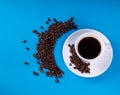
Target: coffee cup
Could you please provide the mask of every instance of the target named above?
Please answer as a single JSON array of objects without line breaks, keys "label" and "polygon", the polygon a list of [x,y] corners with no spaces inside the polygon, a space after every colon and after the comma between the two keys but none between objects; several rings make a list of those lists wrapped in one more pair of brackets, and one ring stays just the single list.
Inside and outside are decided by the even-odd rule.
[{"label": "coffee cup", "polygon": [[103,51],[104,53],[105,46],[104,42],[100,35],[99,36],[98,32],[87,32],[89,33],[85,33],[79,36],[75,42],[75,50],[77,54],[80,58],[81,59],[84,61],[89,61],[89,62],[93,60],[97,60],[101,55],[102,57]]}]

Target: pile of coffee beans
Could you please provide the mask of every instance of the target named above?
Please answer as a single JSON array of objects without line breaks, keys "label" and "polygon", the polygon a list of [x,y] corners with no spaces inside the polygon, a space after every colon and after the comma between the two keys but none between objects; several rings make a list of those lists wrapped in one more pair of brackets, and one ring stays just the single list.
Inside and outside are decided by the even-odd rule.
[{"label": "pile of coffee beans", "polygon": [[82,73],[90,73],[90,68],[88,66],[91,64],[86,62],[85,62],[81,59],[80,59],[76,53],[75,49],[74,44],[70,45],[72,44],[67,45],[69,46],[71,55],[70,58],[71,63],[68,65],[72,66],[73,63],[75,65],[74,69],[76,69]]},{"label": "pile of coffee beans", "polygon": [[[63,34],[72,29],[77,29],[77,27],[75,23],[73,21],[73,17],[70,18],[70,19],[64,22],[60,21],[58,21],[54,18],[52,21],[49,17],[48,20],[46,22],[47,26],[51,20],[52,22],[52,23],[48,28],[48,29],[41,33],[36,30],[33,30],[33,33],[37,34],[39,40],[37,44],[37,51],[34,55],[34,57],[38,60],[37,64],[39,64],[39,69],[41,73],[44,73],[45,70],[43,69],[47,69],[46,76],[50,76],[51,77],[53,76],[57,79],[54,81],[59,82],[58,78],[61,78],[64,72],[58,67],[55,61],[55,58],[53,53],[54,51],[54,46],[58,38],[60,38],[62,35]],[[42,26],[39,28],[44,29],[44,27]],[[86,71],[84,72],[88,72],[87,70],[83,70],[83,72]],[[35,71],[34,74],[36,75]]]}]

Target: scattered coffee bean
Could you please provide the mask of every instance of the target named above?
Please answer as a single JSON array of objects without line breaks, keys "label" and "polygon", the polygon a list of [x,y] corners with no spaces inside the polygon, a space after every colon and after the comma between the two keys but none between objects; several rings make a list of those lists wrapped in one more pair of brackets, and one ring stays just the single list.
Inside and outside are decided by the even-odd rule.
[{"label": "scattered coffee bean", "polygon": [[57,22],[56,18],[55,17],[53,20],[56,24]]},{"label": "scattered coffee bean", "polygon": [[44,29],[44,27],[42,26],[39,27],[42,29]]},{"label": "scattered coffee bean", "polygon": [[69,65],[72,66],[71,62]]},{"label": "scattered coffee bean", "polygon": [[27,40],[24,40],[23,43],[27,43]]},{"label": "scattered coffee bean", "polygon": [[47,22],[46,20],[46,24],[49,24],[48,20]]},{"label": "scattered coffee bean", "polygon": [[48,22],[49,21],[52,19],[48,18]]},{"label": "scattered coffee bean", "polygon": [[40,74],[37,72],[33,71],[33,73],[36,77],[37,76]]},{"label": "scattered coffee bean", "polygon": [[40,62],[37,62],[37,64],[40,64]]},{"label": "scattered coffee bean", "polygon": [[31,31],[37,35],[41,34],[36,30]]},{"label": "scattered coffee bean", "polygon": [[57,83],[60,81],[57,79],[54,81]]},{"label": "scattered coffee bean", "polygon": [[74,67],[74,69],[77,69],[77,67]]},{"label": "scattered coffee bean", "polygon": [[51,20],[49,17],[48,20],[47,19],[46,24],[50,24],[49,23]]},{"label": "scattered coffee bean", "polygon": [[70,20],[73,20],[75,18],[71,17]]},{"label": "scattered coffee bean", "polygon": [[31,49],[27,47],[26,50],[30,50]]},{"label": "scattered coffee bean", "polygon": [[39,71],[42,73],[45,71],[41,70]]},{"label": "scattered coffee bean", "polygon": [[25,65],[29,65],[29,63],[28,62],[24,62]]},{"label": "scattered coffee bean", "polygon": [[91,63],[87,63],[80,59],[77,55],[73,44],[72,45],[70,44],[67,45],[70,47],[70,52],[72,55],[71,54],[70,59],[71,63],[75,65],[74,69],[76,69],[82,73],[90,73],[90,68],[88,67],[90,64]]}]

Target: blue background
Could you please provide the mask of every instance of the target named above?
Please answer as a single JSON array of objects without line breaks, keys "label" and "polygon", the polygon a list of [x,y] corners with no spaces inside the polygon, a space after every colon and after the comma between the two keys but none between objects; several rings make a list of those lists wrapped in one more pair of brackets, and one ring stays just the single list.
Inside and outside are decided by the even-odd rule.
[{"label": "blue background", "polygon": [[[120,95],[120,56],[120,17],[120,0],[107,0],[109,1],[101,0],[100,1],[94,0],[65,0],[59,0],[61,1],[53,0],[18,0],[14,1],[10,0],[0,0],[0,95],[89,95]],[[64,63],[62,56],[62,50],[63,44],[65,40],[74,30],[70,31],[62,36],[57,42],[55,48],[55,59],[60,67],[65,73],[63,77],[58,84],[54,82],[54,78],[50,78],[45,76],[45,74],[41,74],[37,77],[32,74],[33,69],[34,70],[38,71],[38,66],[36,63],[36,59],[34,59],[32,55],[35,51],[37,40],[37,36],[30,32],[34,29],[41,31],[38,26],[42,25],[46,27],[45,22],[49,16],[51,18],[55,17],[58,19],[64,21],[73,16],[77,25],[79,29],[86,28],[91,28],[96,29],[104,34],[108,37],[112,44],[114,52],[114,57],[111,65],[109,69],[105,73],[98,77],[89,79],[83,78],[77,76],[71,72],[69,70]],[[27,61],[31,64],[28,66],[24,66],[24,61]],[[27,44],[23,44],[22,41],[25,39],[29,40]],[[30,47],[30,51],[25,50],[26,47]]]}]

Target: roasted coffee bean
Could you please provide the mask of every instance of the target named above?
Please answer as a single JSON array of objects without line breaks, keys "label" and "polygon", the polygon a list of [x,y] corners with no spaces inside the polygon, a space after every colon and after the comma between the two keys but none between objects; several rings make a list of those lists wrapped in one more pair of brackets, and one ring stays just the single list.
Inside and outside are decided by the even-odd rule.
[{"label": "roasted coffee bean", "polygon": [[50,72],[46,72],[46,76],[50,76],[50,78],[52,74]]},{"label": "roasted coffee bean", "polygon": [[25,65],[29,65],[29,63],[28,62],[24,62]]},{"label": "roasted coffee bean", "polygon": [[36,77],[37,76],[40,74],[37,72],[33,71],[33,73]]},{"label": "roasted coffee bean", "polygon": [[47,22],[46,20],[46,24],[49,24],[48,20]]},{"label": "roasted coffee bean", "polygon": [[42,26],[39,27],[42,29],[44,29],[44,27]]},{"label": "roasted coffee bean", "polygon": [[27,47],[26,50],[30,50],[31,49]]},{"label": "roasted coffee bean", "polygon": [[77,69],[77,67],[74,67],[74,69]]},{"label": "roasted coffee bean", "polygon": [[39,37],[40,35],[40,33],[36,30],[31,31],[34,33]]},{"label": "roasted coffee bean", "polygon": [[70,44],[68,44],[68,46],[70,49],[71,56],[70,57],[71,64],[74,64],[76,66],[72,68],[76,69],[82,73],[90,73],[90,68],[89,67],[90,63],[87,63],[80,59],[76,53],[73,43],[72,45]]},{"label": "roasted coffee bean", "polygon": [[57,22],[56,18],[55,17],[53,20],[56,24]]},{"label": "roasted coffee bean", "polygon": [[39,71],[42,73],[45,71],[41,70]]},{"label": "roasted coffee bean", "polygon": [[27,43],[27,40],[24,40],[23,43]]},{"label": "roasted coffee bean", "polygon": [[40,62],[37,62],[37,64],[40,64]]},{"label": "roasted coffee bean", "polygon": [[48,18],[48,22],[49,21],[52,19]]},{"label": "roasted coffee bean", "polygon": [[38,34],[40,33],[36,30],[31,31],[36,34]]},{"label": "roasted coffee bean", "polygon": [[72,66],[71,62],[69,65]]},{"label": "roasted coffee bean", "polygon": [[57,79],[54,81],[57,83],[60,81]]},{"label": "roasted coffee bean", "polygon": [[71,21],[75,18],[71,17],[70,20]]},{"label": "roasted coffee bean", "polygon": [[46,22],[46,24],[50,24],[49,23],[51,20],[49,17]]}]

